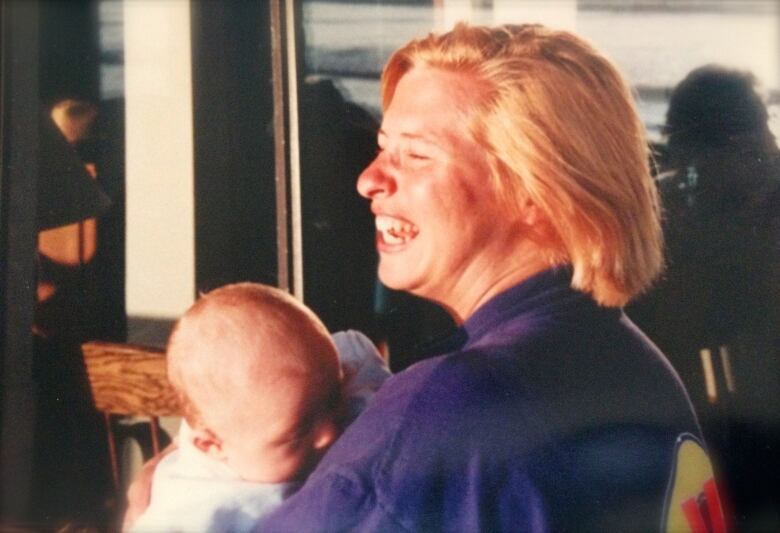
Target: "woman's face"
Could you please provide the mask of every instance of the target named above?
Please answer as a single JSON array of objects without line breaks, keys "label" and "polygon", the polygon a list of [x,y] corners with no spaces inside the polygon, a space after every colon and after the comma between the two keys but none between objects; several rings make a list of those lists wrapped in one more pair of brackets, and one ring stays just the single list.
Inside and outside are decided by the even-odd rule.
[{"label": "woman's face", "polygon": [[467,122],[481,86],[467,75],[429,68],[414,68],[403,76],[386,111],[378,138],[379,154],[358,179],[357,187],[360,194],[371,200],[371,208],[376,217],[377,247],[380,256],[379,277],[387,286],[440,302],[455,312],[456,318],[467,318],[460,311],[474,295],[491,284],[511,260],[514,247],[520,237],[519,225],[500,210],[496,194],[490,184],[489,169],[484,149],[473,140],[467,130]]}]

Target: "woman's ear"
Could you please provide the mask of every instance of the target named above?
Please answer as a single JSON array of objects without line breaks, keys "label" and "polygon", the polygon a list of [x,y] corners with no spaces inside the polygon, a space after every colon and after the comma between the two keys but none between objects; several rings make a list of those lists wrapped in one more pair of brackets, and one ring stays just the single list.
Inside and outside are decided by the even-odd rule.
[{"label": "woman's ear", "polygon": [[553,262],[558,262],[562,259],[557,251],[565,249],[557,230],[545,211],[529,199],[525,199],[519,214],[519,221],[526,228],[525,235],[529,240],[535,244],[545,253],[553,253],[556,258]]},{"label": "woman's ear", "polygon": [[527,198],[523,202],[520,212],[520,219],[523,224],[528,227],[537,227],[541,221],[545,218],[537,205]]},{"label": "woman's ear", "polygon": [[224,461],[226,457],[224,453],[223,442],[214,432],[207,428],[203,427],[191,428],[190,438],[194,446],[203,453],[219,461]]}]

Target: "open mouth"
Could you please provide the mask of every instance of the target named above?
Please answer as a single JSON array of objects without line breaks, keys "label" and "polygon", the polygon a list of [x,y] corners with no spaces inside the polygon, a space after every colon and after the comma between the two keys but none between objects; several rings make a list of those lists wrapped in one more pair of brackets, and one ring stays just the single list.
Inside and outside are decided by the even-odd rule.
[{"label": "open mouth", "polygon": [[403,245],[415,238],[420,230],[413,224],[398,218],[385,215],[377,215],[375,221],[377,231],[384,244],[391,245]]}]

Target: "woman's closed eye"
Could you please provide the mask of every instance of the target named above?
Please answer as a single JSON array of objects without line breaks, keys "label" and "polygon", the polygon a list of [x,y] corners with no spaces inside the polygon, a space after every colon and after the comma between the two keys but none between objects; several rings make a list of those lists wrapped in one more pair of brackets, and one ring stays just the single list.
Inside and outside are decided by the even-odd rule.
[{"label": "woman's closed eye", "polygon": [[424,148],[426,147],[410,146],[402,149],[401,151],[402,159],[411,163],[412,164],[421,164],[430,161],[433,157],[431,150]]},{"label": "woman's closed eye", "polygon": [[422,161],[426,161],[430,159],[430,158],[427,154],[416,152],[408,152],[407,155],[408,158],[413,160]]}]

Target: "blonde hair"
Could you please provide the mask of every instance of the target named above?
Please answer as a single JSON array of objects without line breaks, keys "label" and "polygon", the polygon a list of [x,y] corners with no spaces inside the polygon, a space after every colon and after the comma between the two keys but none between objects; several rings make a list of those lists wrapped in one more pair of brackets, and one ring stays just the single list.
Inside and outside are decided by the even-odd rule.
[{"label": "blonde hair", "polygon": [[217,399],[226,402],[232,396],[238,396],[244,382],[259,395],[263,392],[257,386],[258,381],[275,386],[287,386],[291,383],[312,383],[322,411],[337,409],[340,399],[340,369],[335,347],[326,328],[313,312],[287,293],[272,287],[254,283],[236,283],[219,288],[200,297],[177,322],[170,335],[167,352],[168,377],[177,394],[184,418],[193,427],[207,424],[203,411],[208,406],[200,405],[193,398],[193,393],[207,389],[216,391]]},{"label": "blonde hair", "polygon": [[541,211],[550,230],[540,244],[550,266],[569,263],[573,269],[572,286],[591,294],[603,306],[620,306],[649,286],[663,268],[663,248],[657,192],[649,171],[649,152],[645,134],[629,88],[614,65],[583,40],[567,32],[550,30],[539,25],[508,25],[492,28],[471,26],[461,23],[450,32],[412,41],[394,53],[383,70],[381,90],[383,109],[388,108],[399,80],[415,67],[436,68],[471,76],[484,88],[475,96],[474,109],[468,125],[471,135],[487,152],[492,184],[508,208],[518,211],[529,201]]}]

